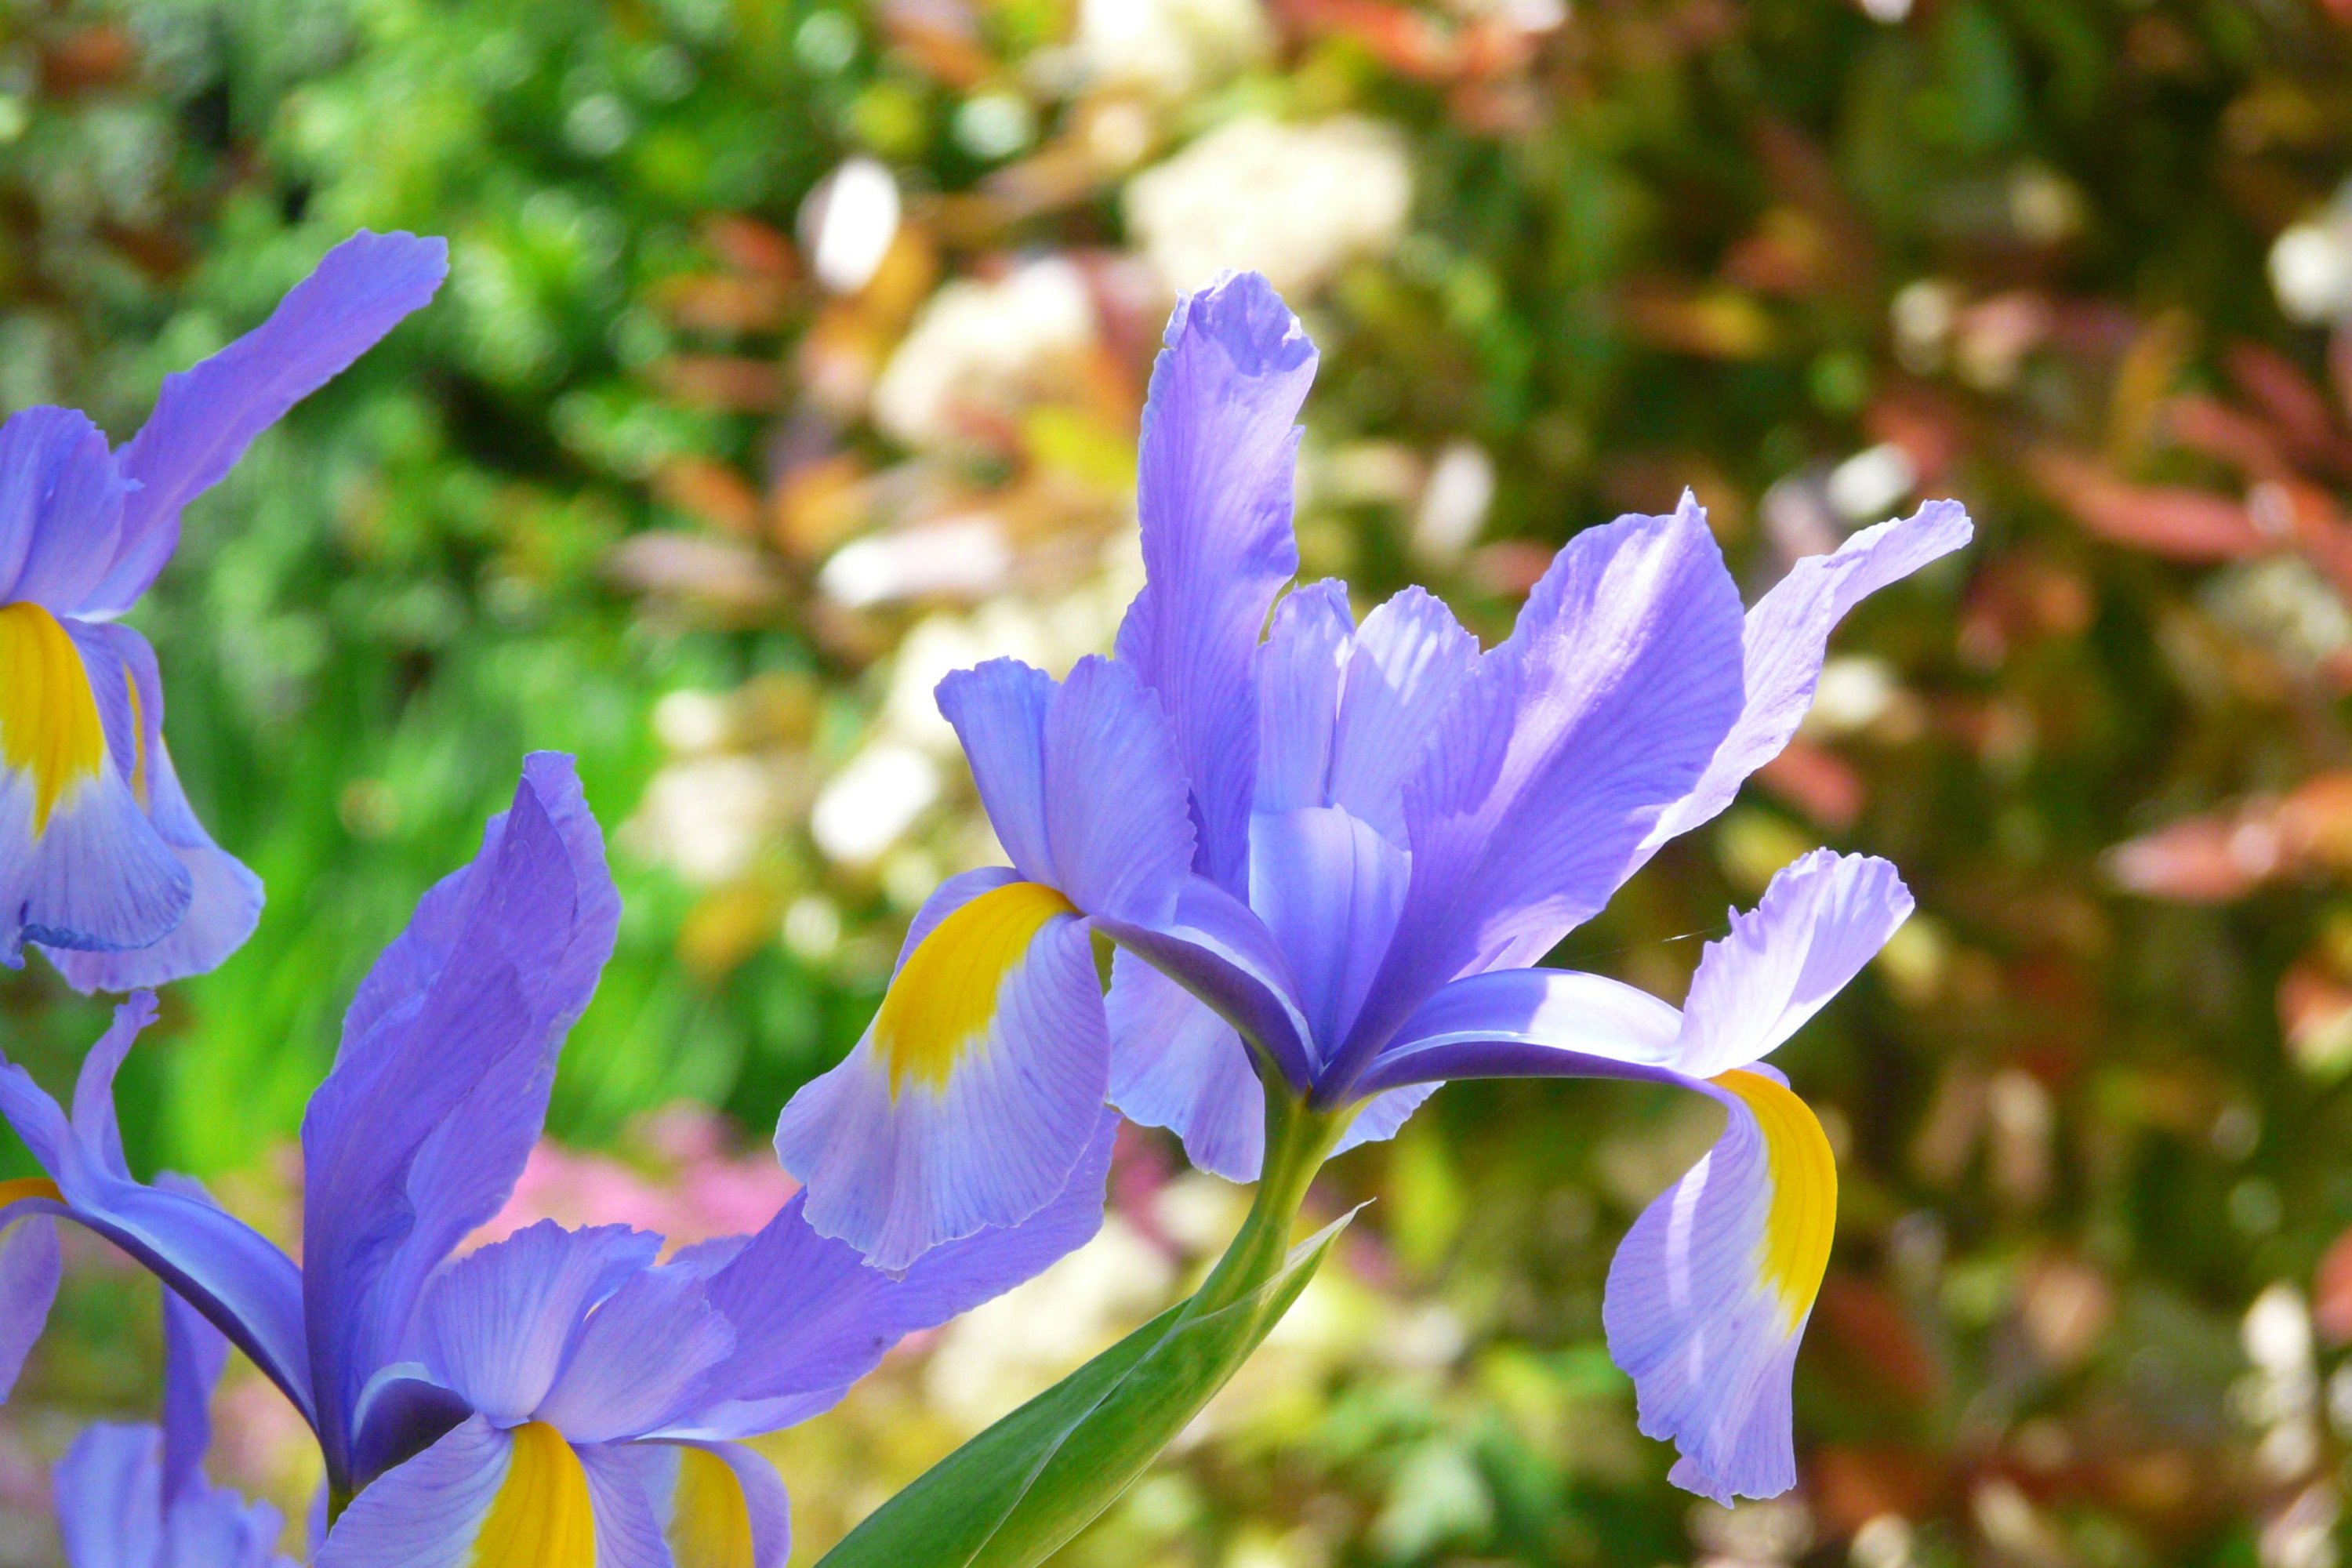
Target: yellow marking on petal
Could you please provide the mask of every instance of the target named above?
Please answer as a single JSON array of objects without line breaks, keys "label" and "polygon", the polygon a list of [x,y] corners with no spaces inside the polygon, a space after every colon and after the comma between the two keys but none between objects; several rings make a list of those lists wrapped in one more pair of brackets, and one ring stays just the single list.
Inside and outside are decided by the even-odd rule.
[{"label": "yellow marking on petal", "polygon": [[1833,1153],[1817,1118],[1790,1089],[1761,1074],[1733,1069],[1710,1080],[1738,1095],[1754,1116],[1764,1138],[1770,1200],[1756,1258],[1763,1283],[1779,1296],[1790,1332],[1803,1321],[1818,1293],[1832,1243],[1838,1181]]},{"label": "yellow marking on petal", "polygon": [[685,1447],[673,1499],[672,1517],[667,1534],[677,1568],[754,1568],[754,1545],[750,1509],[735,1473],[725,1461],[706,1450]]},{"label": "yellow marking on petal", "polygon": [[44,1177],[28,1177],[0,1181],[0,1208],[28,1199],[39,1198],[62,1203],[62,1194],[55,1183]]},{"label": "yellow marking on petal", "polygon": [[147,767],[143,731],[143,710],[135,679],[126,667],[124,679],[128,701],[133,758],[130,783],[136,801],[143,812],[150,805]]},{"label": "yellow marking on petal", "polygon": [[106,755],[103,729],[85,666],[68,632],[46,608],[27,602],[0,605],[0,763],[32,775],[35,791],[32,833],[41,834],[58,801],[74,786],[98,774]]},{"label": "yellow marking on petal", "polygon": [[945,1086],[968,1043],[983,1033],[994,1016],[1002,985],[1039,931],[1053,918],[1077,912],[1060,893],[1036,883],[1017,880],[978,896],[946,917],[922,941],[894,980],[874,1021],[874,1044],[889,1072],[894,1100],[909,1075],[936,1090]]},{"label": "yellow marking on petal", "polygon": [[594,1568],[596,1554],[593,1508],[585,1469],[567,1441],[552,1426],[535,1421],[513,1429],[509,1469],[476,1538],[471,1568]]}]

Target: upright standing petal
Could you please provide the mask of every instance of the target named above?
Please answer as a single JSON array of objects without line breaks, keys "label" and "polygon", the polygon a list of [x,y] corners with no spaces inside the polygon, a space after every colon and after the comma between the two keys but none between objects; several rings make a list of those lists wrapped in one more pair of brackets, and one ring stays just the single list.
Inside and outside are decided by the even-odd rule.
[{"label": "upright standing petal", "polygon": [[501,1426],[518,1425],[540,1408],[562,1372],[576,1325],[631,1276],[653,1265],[662,1245],[659,1236],[615,1225],[574,1231],[543,1220],[459,1259],[435,1277],[419,1307],[417,1346],[426,1370],[480,1414]]},{"label": "upright standing petal", "polygon": [[78,410],[39,406],[19,412],[0,425],[0,605],[22,601],[67,615],[98,581],[117,546],[127,485],[100,429]]},{"label": "upright standing petal", "polygon": [[74,609],[86,616],[118,615],[139,597],[176,548],[181,509],[226,474],[254,439],[304,397],[337,375],[406,316],[430,300],[447,271],[446,241],[400,233],[380,235],[363,231],[331,249],[310,277],[289,292],[264,323],[195,366],[166,377],[146,426],[118,454],[122,473],[140,487],[124,507],[121,540],[102,579]]},{"label": "upright standing petal", "polygon": [[140,634],[126,626],[75,623],[69,629],[93,679],[110,754],[157,835],[186,872],[191,897],[179,923],[163,938],[146,946],[110,952],[49,947],[44,951],[70,984],[86,994],[152,987],[215,969],[251,936],[265,900],[259,878],[216,845],[187,803],[163,734],[163,696],[153,651]]},{"label": "upright standing petal", "polygon": [[1671,517],[1631,517],[1572,539],[1526,604],[1513,635],[1460,683],[1403,793],[1412,859],[1410,890],[1379,980],[1318,1092],[1336,1097],[1424,997],[1455,975],[1527,963],[1602,906],[1630,871],[1657,814],[1689,790],[1739,711],[1739,600],[1701,515],[1689,504]]},{"label": "upright standing petal", "polygon": [[465,1236],[494,1214],[509,1194],[540,1131],[561,1039],[586,1005],[615,936],[618,907],[596,831],[568,759],[542,752],[528,761],[510,811],[492,820],[475,862],[426,894],[408,929],[388,948],[354,998],[336,1066],[312,1100],[302,1129],[306,1169],[304,1294],[310,1320],[322,1327],[310,1344],[321,1436],[331,1476],[347,1484],[353,1406],[366,1381],[398,1353],[425,1280]]},{"label": "upright standing petal", "polygon": [[1297,570],[1291,519],[1297,414],[1316,369],[1316,350],[1265,279],[1245,272],[1228,276],[1178,303],[1150,381],[1139,450],[1139,502],[1148,584],[1129,608],[1118,639],[1118,660],[1135,669],[1168,707],[1201,829],[1193,858],[1194,868],[1235,894],[1242,892],[1257,736],[1252,659],[1270,606]]},{"label": "upright standing petal", "polygon": [[1743,642],[1745,697],[1741,713],[1691,792],[1660,816],[1644,845],[1643,859],[1663,843],[1709,820],[1727,806],[1747,777],[1787,746],[1811,704],[1832,631],[1853,605],[1871,594],[1969,542],[1973,526],[1958,502],[1939,500],[1927,502],[1911,518],[1886,521],[1856,533],[1833,552],[1801,559],[1746,616]]},{"label": "upright standing petal", "polygon": [[1346,666],[1344,689],[1335,721],[1328,803],[1342,807],[1401,846],[1410,837],[1403,809],[1403,783],[1414,771],[1442,716],[1479,660],[1478,645],[1442,601],[1417,587],[1408,587],[1367,615]]}]

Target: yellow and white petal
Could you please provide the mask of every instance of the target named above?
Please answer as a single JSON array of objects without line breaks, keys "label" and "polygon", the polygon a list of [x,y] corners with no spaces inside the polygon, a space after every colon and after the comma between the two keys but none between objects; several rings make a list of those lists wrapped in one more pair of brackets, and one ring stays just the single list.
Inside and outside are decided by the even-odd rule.
[{"label": "yellow and white petal", "polygon": [[790,1554],[789,1501],[782,1482],[766,1458],[740,1444],[730,1442],[634,1444],[625,1451],[635,1457],[655,1506],[675,1568],[782,1568]]},{"label": "yellow and white petal", "polygon": [[0,963],[17,965],[26,941],[87,952],[142,948],[165,937],[181,922],[192,898],[190,875],[152,826],[108,744],[100,700],[81,651],[66,624],[37,604],[0,605]]},{"label": "yellow and white petal", "polygon": [[1796,1351],[1824,1273],[1834,1227],[1837,1178],[1833,1156],[1817,1119],[1774,1072],[1753,1068],[1727,1072],[1696,1086],[1727,1106],[1727,1129],[1708,1154],[1640,1215],[1612,1263],[1604,1302],[1604,1324],[1612,1357],[1635,1382],[1641,1431],[1675,1443],[1681,1457],[1670,1478],[1676,1484],[1722,1501],[1777,1495],[1796,1484],[1790,1394]]},{"label": "yellow and white petal", "polygon": [[805,1217],[819,1233],[846,1241],[881,1268],[900,1271],[938,1243],[1024,1220],[1063,1191],[1094,1130],[1108,1088],[1108,1039],[1088,925],[1057,891],[995,873],[958,879],[934,894],[873,1024],[844,1063],[800,1090],[780,1119],[775,1140],[780,1161],[809,1187]]},{"label": "yellow and white petal", "polygon": [[261,881],[252,871],[215,844],[186,799],[163,736],[163,690],[153,651],[137,631],[124,625],[66,622],[98,693],[109,751],[140,807],[167,848],[187,871],[192,895],[184,916],[167,936],[149,945],[123,951],[44,950],[69,984],[84,994],[153,987],[216,968],[252,934],[265,900]]},{"label": "yellow and white petal", "polygon": [[318,1568],[598,1568],[597,1525],[589,1474],[571,1445],[551,1426],[534,1422],[508,1430],[494,1428],[478,1415],[457,1427],[423,1452],[370,1484],[342,1512],[317,1555]]}]

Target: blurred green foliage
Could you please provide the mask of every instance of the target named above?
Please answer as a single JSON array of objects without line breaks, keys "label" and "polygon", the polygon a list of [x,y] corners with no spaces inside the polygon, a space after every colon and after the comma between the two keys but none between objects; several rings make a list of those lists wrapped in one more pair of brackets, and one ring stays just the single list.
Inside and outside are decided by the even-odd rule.
[{"label": "blurred green foliage", "polygon": [[[1895,858],[1922,908],[1888,958],[1784,1055],[1842,1151],[1841,1244],[1799,1374],[1801,1500],[1722,1516],[1673,1493],[1599,1344],[1599,1292],[1622,1227],[1710,1136],[1693,1107],[1615,1085],[1460,1086],[1331,1177],[1331,1202],[1378,1194],[1337,1284],[1224,1418],[1067,1552],[1073,1564],[1762,1563],[2333,1565],[2351,1336],[2352,1065],[2352,211],[2330,195],[2352,166],[2352,12],[2336,0],[882,0],[872,5],[535,0],[26,0],[0,10],[0,403],[71,402],[127,436],[161,378],[252,323],[326,246],[361,225],[448,235],[456,269],[440,300],[292,418],[190,515],[183,553],[136,616],[163,658],[173,751],[208,821],[271,889],[257,937],[219,973],[177,987],[125,1080],[134,1155],[266,1190],[360,969],[505,794],[526,746],[578,752],[628,900],[621,952],[565,1058],[551,1132],[600,1145],[679,1098],[723,1108],[757,1141],[787,1095],[863,1026],[908,911],[938,877],[993,853],[921,700],[938,668],[1002,650],[1061,662],[1105,641],[1134,570],[1123,498],[1144,371],[1171,288],[1215,260],[1265,267],[1324,347],[1301,483],[1302,551],[1369,599],[1426,580],[1490,638],[1569,532],[1694,486],[1748,584],[1927,493],[1960,495],[1980,528],[1967,558],[1880,596],[1841,632],[1818,722],[1730,815],[1660,862],[1557,957],[1675,994],[1725,907],[1817,841]],[[907,1369],[784,1451],[812,1549],[954,1439],[924,1374]],[[0,1502],[17,1502],[60,1414],[141,1404],[152,1349],[117,1291],[79,1289],[0,1451]],[[0,986],[7,1054],[60,1081],[100,1023],[36,963]],[[1139,1139],[1120,1210],[1147,1241],[1199,1195]],[[857,155],[886,170],[891,217],[856,199]]]}]

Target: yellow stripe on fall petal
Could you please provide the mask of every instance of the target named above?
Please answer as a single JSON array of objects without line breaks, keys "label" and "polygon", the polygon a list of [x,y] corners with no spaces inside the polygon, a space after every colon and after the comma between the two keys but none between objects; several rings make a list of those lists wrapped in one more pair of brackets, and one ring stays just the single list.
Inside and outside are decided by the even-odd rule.
[{"label": "yellow stripe on fall petal", "polygon": [[147,761],[144,746],[142,706],[135,679],[126,667],[124,674],[133,758],[130,782],[136,802],[143,812],[150,807]]},{"label": "yellow stripe on fall petal", "polygon": [[0,1181],[0,1209],[27,1199],[39,1198],[63,1203],[61,1193],[54,1182],[43,1177],[28,1177]]},{"label": "yellow stripe on fall petal", "polygon": [[754,1568],[754,1546],[750,1510],[733,1469],[719,1457],[699,1448],[681,1448],[681,1464],[673,1498],[672,1516],[667,1533],[677,1568]]},{"label": "yellow stripe on fall petal", "polygon": [[1838,1184],[1834,1156],[1817,1118],[1793,1092],[1770,1078],[1753,1072],[1733,1069],[1710,1080],[1739,1097],[1754,1116],[1764,1138],[1770,1200],[1756,1261],[1764,1284],[1778,1295],[1785,1315],[1787,1331],[1793,1332],[1810,1310],[1824,1274],[1833,1235]]},{"label": "yellow stripe on fall petal", "polygon": [[32,830],[41,834],[57,803],[69,789],[98,773],[106,755],[100,717],[80,654],[63,627],[46,608],[27,602],[0,605],[0,763],[31,775],[35,792]]},{"label": "yellow stripe on fall petal", "polygon": [[909,1075],[936,1090],[947,1083],[966,1045],[984,1032],[995,1015],[1000,989],[1039,931],[1053,918],[1077,912],[1060,893],[1034,882],[1016,881],[980,895],[947,916],[922,941],[894,979],[874,1022],[874,1043],[890,1075],[894,1099]]},{"label": "yellow stripe on fall petal", "polygon": [[513,1430],[510,1466],[476,1540],[471,1568],[594,1568],[596,1558],[594,1523],[589,1487],[583,1464],[561,1434],[546,1423],[531,1422]]}]

